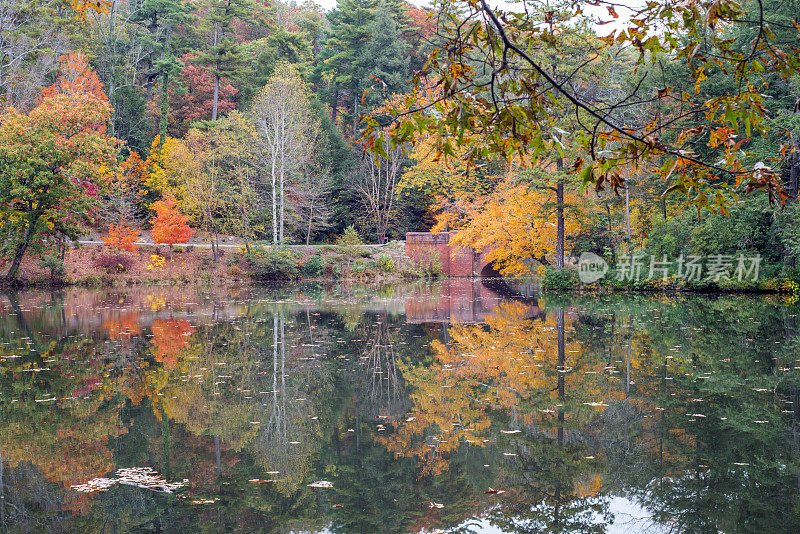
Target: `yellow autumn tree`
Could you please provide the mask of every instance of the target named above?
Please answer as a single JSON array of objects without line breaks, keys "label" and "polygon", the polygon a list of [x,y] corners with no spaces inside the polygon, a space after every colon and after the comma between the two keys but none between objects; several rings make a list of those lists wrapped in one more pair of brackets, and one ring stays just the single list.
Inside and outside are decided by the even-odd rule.
[{"label": "yellow autumn tree", "polygon": [[146,162],[149,173],[145,179],[144,184],[147,190],[161,197],[173,196],[180,203],[185,196],[186,178],[186,158],[182,157],[187,151],[184,143],[181,139],[167,138],[161,146],[157,135],[151,146],[150,154]]},{"label": "yellow autumn tree", "polygon": [[[538,168],[532,171],[510,171],[505,178],[489,195],[465,196],[456,204],[456,209],[442,210],[432,231],[437,232],[447,229],[455,229],[454,243],[480,250],[486,249],[487,258],[492,261],[501,274],[512,276],[528,274],[531,270],[531,259],[547,265],[556,265],[558,226],[558,214],[557,189],[541,176],[547,173],[547,169]],[[565,236],[576,235],[582,227],[590,203],[573,188],[566,188],[563,194]]]}]

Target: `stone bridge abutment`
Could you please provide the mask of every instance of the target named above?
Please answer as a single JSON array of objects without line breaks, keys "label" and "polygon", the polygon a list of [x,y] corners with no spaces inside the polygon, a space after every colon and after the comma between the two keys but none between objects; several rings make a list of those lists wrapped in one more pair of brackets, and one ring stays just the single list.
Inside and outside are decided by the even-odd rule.
[{"label": "stone bridge abutment", "polygon": [[433,233],[427,232],[412,232],[406,234],[405,248],[407,256],[416,262],[425,262],[430,260],[431,255],[437,254],[444,274],[451,277],[492,277],[500,275],[494,270],[491,261],[486,258],[486,250],[478,251],[471,248],[455,245],[450,243],[452,232]]}]

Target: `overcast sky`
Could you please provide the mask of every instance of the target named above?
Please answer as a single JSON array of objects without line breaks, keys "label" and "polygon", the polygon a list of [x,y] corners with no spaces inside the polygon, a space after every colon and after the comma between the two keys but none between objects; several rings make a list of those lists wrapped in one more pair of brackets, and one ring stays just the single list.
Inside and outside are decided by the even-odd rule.
[{"label": "overcast sky", "polygon": [[[337,0],[315,0],[315,2],[322,7],[325,11],[329,11],[333,9],[337,4]],[[417,0],[407,0],[411,3],[415,5],[420,7],[432,4],[429,0],[423,0],[425,1]]]},{"label": "overcast sky", "polygon": [[[624,21],[628,19],[630,15],[625,9],[620,7],[620,4],[625,5],[636,5],[639,0],[623,0],[617,3],[617,11],[620,16],[620,18],[608,25],[596,26],[595,29],[598,35],[607,35],[613,29],[619,29]],[[610,18],[605,8],[589,6],[584,6],[584,12],[588,14],[593,14],[600,20],[609,20]],[[326,11],[331,11],[336,5],[338,0],[314,0]],[[504,9],[514,8],[514,4],[499,0],[490,0],[489,4],[493,7],[500,7]],[[434,0],[407,0],[411,3],[419,7],[432,6]]]}]

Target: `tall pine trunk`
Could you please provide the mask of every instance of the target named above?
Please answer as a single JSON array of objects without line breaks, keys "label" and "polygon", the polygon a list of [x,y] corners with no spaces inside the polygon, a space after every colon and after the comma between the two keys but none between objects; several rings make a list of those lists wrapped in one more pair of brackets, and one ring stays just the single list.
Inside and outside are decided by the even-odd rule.
[{"label": "tall pine trunk", "polygon": [[358,122],[357,114],[358,104],[358,91],[354,91],[353,106],[353,139],[356,139],[357,128]]},{"label": "tall pine trunk", "polygon": [[790,161],[791,160],[788,192],[791,200],[797,200],[798,196],[798,189],[800,173],[800,135],[794,134],[792,137],[792,153]]},{"label": "tall pine trunk", "polygon": [[[163,147],[167,133],[167,116],[169,108],[168,103],[168,92],[169,72],[165,67],[161,72],[162,78],[162,84],[160,108],[159,143],[159,148]],[[162,53],[162,59],[167,59],[169,52],[169,44],[171,29],[171,25],[168,25],[166,31]]]},{"label": "tall pine trunk", "polygon": [[166,70],[162,72],[162,84],[160,108],[159,140],[159,146],[162,147],[166,139],[167,133],[168,95],[167,97],[168,83],[168,75]]},{"label": "tall pine trunk", "polygon": [[334,91],[333,93],[332,100],[331,121],[335,127],[338,115],[338,111],[339,91],[338,85],[335,85]]},{"label": "tall pine trunk", "polygon": [[[212,110],[212,116],[211,121],[217,121],[218,107],[219,88],[220,78],[219,73],[220,65],[218,60],[215,66],[216,68],[214,74],[214,84]],[[215,22],[214,29],[214,39],[213,44],[215,51],[218,43],[218,29]],[[216,51],[217,55],[220,51]]]}]

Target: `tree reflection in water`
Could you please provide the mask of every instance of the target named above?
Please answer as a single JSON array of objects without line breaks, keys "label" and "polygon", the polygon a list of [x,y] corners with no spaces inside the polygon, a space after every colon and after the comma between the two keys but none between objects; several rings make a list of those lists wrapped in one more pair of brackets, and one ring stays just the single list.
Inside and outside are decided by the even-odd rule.
[{"label": "tree reflection in water", "polygon": [[[473,282],[450,280],[440,286],[373,289],[305,287],[218,294],[148,290],[9,294],[0,299],[0,532],[161,530],[403,532],[439,529],[478,531],[487,524],[506,532],[604,532],[623,521],[625,508],[646,516],[634,528],[681,532],[775,532],[800,530],[800,497],[797,307],[762,298],[584,298],[503,296]],[[188,480],[176,496],[119,484],[90,495],[69,488],[127,467],[151,467],[170,481]],[[333,483],[331,488],[308,486],[321,480]]]}]

